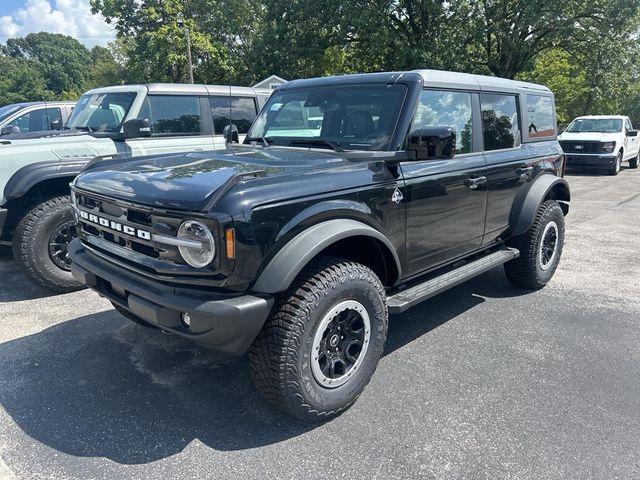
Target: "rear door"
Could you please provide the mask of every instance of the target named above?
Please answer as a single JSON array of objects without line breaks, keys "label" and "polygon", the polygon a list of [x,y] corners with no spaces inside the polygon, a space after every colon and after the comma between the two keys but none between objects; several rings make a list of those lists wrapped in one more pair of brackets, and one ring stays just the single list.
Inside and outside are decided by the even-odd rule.
[{"label": "rear door", "polygon": [[456,132],[456,154],[454,158],[403,162],[401,168],[406,185],[404,189],[404,201],[406,205],[406,275],[413,275],[429,270],[479,248],[483,237],[487,200],[485,160],[474,131],[480,128],[480,120],[477,94],[470,92],[425,89],[422,93],[419,106],[411,129],[431,126],[452,127]]},{"label": "rear door", "polygon": [[225,148],[225,140],[223,136],[224,127],[231,124],[235,125],[238,131],[238,142],[242,142],[251,125],[257,116],[258,110],[257,102],[255,97],[245,96],[221,96],[213,96],[209,98],[211,113],[213,118],[214,140],[216,149]]},{"label": "rear door", "polygon": [[625,120],[625,126],[624,130],[625,134],[625,159],[633,158],[637,156],[639,151],[640,141],[637,136],[629,136],[629,132],[633,130],[633,127],[628,117]]}]

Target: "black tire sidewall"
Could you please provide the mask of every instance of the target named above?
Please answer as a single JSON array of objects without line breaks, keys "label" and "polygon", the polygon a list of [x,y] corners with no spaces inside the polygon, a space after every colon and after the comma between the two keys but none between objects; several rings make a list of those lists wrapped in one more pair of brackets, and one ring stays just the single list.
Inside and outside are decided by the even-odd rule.
[{"label": "black tire sidewall", "polygon": [[[547,204],[545,210],[540,217],[536,238],[534,238],[535,256],[535,264],[537,281],[542,284],[548,283],[553,276],[559,264],[564,245],[565,229],[564,216],[560,207],[555,202]],[[555,257],[551,266],[545,270],[542,269],[539,253],[540,245],[543,239],[543,235],[546,225],[553,221],[556,223],[558,232],[556,251]]]},{"label": "black tire sidewall", "polygon": [[[347,282],[334,285],[329,290],[326,296],[318,298],[314,307],[310,309],[298,355],[299,380],[303,384],[300,391],[304,398],[304,402],[309,404],[312,409],[320,409],[324,411],[333,411],[341,409],[355,401],[370,380],[377,367],[378,362],[383,352],[387,331],[387,309],[385,301],[368,281],[358,278],[352,278]],[[337,388],[327,388],[316,381],[311,368],[311,360],[313,339],[325,314],[336,305],[345,300],[354,300],[359,302],[366,308],[371,324],[370,342],[363,361],[360,367],[347,382]]]},{"label": "black tire sidewall", "polygon": [[14,241],[14,253],[18,262],[28,276],[42,286],[60,292],[76,290],[82,286],[72,275],[70,271],[63,270],[57,266],[51,258],[49,252],[49,242],[52,233],[63,224],[74,221],[73,210],[68,197],[56,197],[37,205],[25,215],[18,227]]}]

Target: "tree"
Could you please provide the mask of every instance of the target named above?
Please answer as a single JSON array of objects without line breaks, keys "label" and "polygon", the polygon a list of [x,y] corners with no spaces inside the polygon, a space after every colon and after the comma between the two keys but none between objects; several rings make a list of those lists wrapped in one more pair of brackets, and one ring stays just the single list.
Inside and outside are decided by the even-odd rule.
[{"label": "tree", "polygon": [[55,93],[47,89],[45,80],[41,74],[31,61],[22,61],[6,56],[0,55],[0,69],[3,73],[0,76],[0,106],[8,104],[30,101],[47,100],[52,100],[56,98]]}]

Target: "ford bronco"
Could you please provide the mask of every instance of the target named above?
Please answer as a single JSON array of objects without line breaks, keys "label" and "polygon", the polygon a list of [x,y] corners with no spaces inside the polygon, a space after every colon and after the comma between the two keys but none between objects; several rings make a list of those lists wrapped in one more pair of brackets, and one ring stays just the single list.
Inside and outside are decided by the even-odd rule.
[{"label": "ford bronco", "polygon": [[92,164],[72,183],[78,237],[70,245],[73,276],[111,301],[117,310],[134,322],[173,333],[218,351],[240,354],[248,350],[254,384],[277,408],[307,420],[329,419],[351,406],[370,380],[383,351],[388,329],[388,318],[470,278],[503,264],[508,279],[520,288],[541,289],[552,278],[560,260],[570,197],[568,184],[563,178],[564,156],[556,138],[553,95],[545,86],[466,74],[423,70],[414,72],[363,74],[293,81],[276,90],[254,122],[242,144],[229,144],[227,150],[156,156],[135,160],[106,160]]},{"label": "ford bronco", "polygon": [[82,287],[71,275],[67,246],[73,235],[73,214],[69,199],[69,183],[89,161],[96,157],[123,157],[224,148],[223,129],[232,117],[235,127],[234,133],[242,139],[272,90],[225,86],[150,84],[109,87],[89,91],[80,98],[64,129],[58,132],[31,132],[0,138],[0,243],[13,246],[14,258],[28,277],[44,287],[57,292],[68,292]]}]

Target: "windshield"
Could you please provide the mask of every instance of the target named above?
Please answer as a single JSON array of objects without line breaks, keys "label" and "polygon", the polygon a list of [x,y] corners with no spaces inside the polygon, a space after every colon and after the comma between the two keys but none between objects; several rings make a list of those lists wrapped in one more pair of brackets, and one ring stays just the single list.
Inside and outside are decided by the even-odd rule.
[{"label": "windshield", "polygon": [[70,129],[86,130],[90,132],[99,132],[118,133],[122,123],[128,112],[136,96],[136,92],[115,92],[113,93],[105,93],[87,94],[82,96],[75,107],[66,127]]},{"label": "windshield", "polygon": [[565,131],[574,133],[579,132],[590,132],[613,133],[622,131],[622,127],[623,123],[621,119],[609,118],[602,119],[575,119]]},{"label": "windshield", "polygon": [[0,123],[7,119],[10,116],[21,108],[23,108],[19,105],[7,105],[5,106],[0,108]]},{"label": "windshield", "polygon": [[393,85],[371,84],[370,85],[328,86],[275,91],[247,134],[246,142],[259,139],[272,145],[301,146],[350,150],[388,150],[407,89],[404,85]]}]

